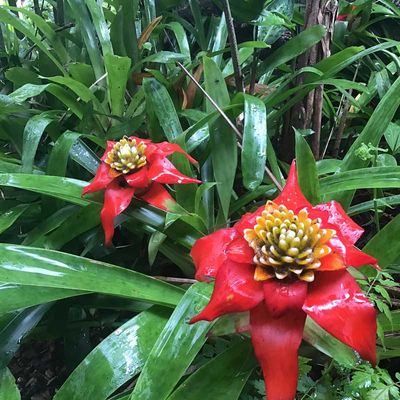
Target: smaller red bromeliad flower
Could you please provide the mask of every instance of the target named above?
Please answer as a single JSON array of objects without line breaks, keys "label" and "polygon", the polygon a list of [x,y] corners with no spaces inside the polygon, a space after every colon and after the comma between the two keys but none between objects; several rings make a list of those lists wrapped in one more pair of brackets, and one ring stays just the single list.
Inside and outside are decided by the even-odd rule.
[{"label": "smaller red bromeliad flower", "polygon": [[101,163],[92,182],[84,188],[83,195],[105,189],[104,204],[101,213],[101,220],[105,235],[105,242],[107,246],[111,243],[114,232],[114,218],[126,209],[134,196],[160,209],[167,210],[176,202],[161,184],[183,184],[200,183],[200,181],[186,176],[179,172],[166,157],[176,152],[185,155],[192,164],[198,163],[178,145],[167,142],[155,143],[148,139],[143,139],[132,136],[125,137],[118,141],[107,141],[106,150],[101,159]]},{"label": "smaller red bromeliad flower", "polygon": [[353,246],[364,230],[348,217],[341,206],[335,201],[315,206],[311,205],[301,192],[298,183],[295,164],[293,161],[285,188],[274,201],[270,201],[253,213],[246,213],[234,227],[219,230],[197,241],[190,252],[196,267],[196,279],[207,281],[215,277],[215,287],[209,304],[189,322],[194,323],[201,320],[211,321],[225,314],[250,311],[250,329],[254,351],[263,371],[268,400],[293,400],[296,393],[298,374],[298,352],[307,315],[332,335],[355,350],[372,364],[376,364],[376,314],[374,308],[346,268],[369,264],[376,265],[377,260]]}]

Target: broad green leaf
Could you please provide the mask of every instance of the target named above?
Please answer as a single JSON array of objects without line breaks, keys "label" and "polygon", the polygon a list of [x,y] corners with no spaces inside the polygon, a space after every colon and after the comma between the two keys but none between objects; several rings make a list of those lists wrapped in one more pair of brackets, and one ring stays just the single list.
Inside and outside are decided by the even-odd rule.
[{"label": "broad green leaf", "polygon": [[165,25],[165,27],[173,31],[174,34],[179,47],[180,52],[185,55],[189,60],[190,58],[190,48],[186,33],[183,27],[179,22],[174,21]]},{"label": "broad green leaf", "polygon": [[293,59],[303,53],[322,39],[326,33],[326,28],[320,25],[317,25],[305,30],[280,47],[263,61],[258,69],[257,75],[260,76]]},{"label": "broad green leaf", "polygon": [[[215,179],[223,213],[226,219],[228,215],[232,189],[237,165],[237,140],[235,134],[222,118],[220,118],[210,126],[210,136],[211,156]],[[214,61],[207,57],[203,57],[205,86],[206,90],[213,100],[222,108],[230,104],[229,94],[224,79],[220,70]],[[214,111],[213,106],[207,101],[207,111]]]},{"label": "broad green leaf", "polygon": [[295,129],[296,157],[296,165],[299,184],[304,195],[312,204],[319,204],[319,184],[316,163],[312,152],[307,142],[301,134]]},{"label": "broad green leaf", "polygon": [[[228,36],[225,15],[223,12],[219,19],[217,24],[213,24],[213,20],[211,20],[211,32],[209,35],[209,40],[208,49],[210,49],[212,53],[219,52],[225,48]],[[212,60],[219,67],[223,58],[223,54],[218,54],[214,56],[213,55]]]},{"label": "broad green leaf", "polygon": [[125,92],[128,79],[128,74],[130,69],[131,63],[131,59],[127,57],[121,57],[116,55],[108,54],[105,57],[105,64],[108,75],[108,82],[109,98],[111,109],[112,114],[118,116],[122,116],[124,111],[124,106]]},{"label": "broad green leaf", "polygon": [[164,308],[152,308],[134,317],[116,330],[99,344],[75,369],[55,395],[54,400],[105,399],[117,389],[140,371],[159,335],[167,322],[169,314]]},{"label": "broad green leaf", "polygon": [[[249,47],[243,47],[245,48],[240,48],[238,52],[239,60],[239,64],[241,65],[253,54],[254,50],[253,48]],[[234,72],[234,71],[232,59],[230,59],[226,64],[223,70],[222,69],[222,73],[224,77],[225,78],[235,73]]]},{"label": "broad green leaf", "polygon": [[241,162],[243,178],[243,183],[246,188],[250,190],[254,190],[260,185],[263,180],[267,154],[267,128],[266,109],[264,103],[259,99],[249,95],[244,95],[244,125]]},{"label": "broad green leaf", "polygon": [[167,400],[203,400],[206,395],[209,399],[216,400],[237,400],[246,382],[257,363],[253,355],[251,343],[249,340],[242,340],[214,358],[200,368],[178,387],[178,388]]},{"label": "broad green leaf", "polygon": [[12,283],[40,287],[78,290],[122,296],[165,305],[175,305],[179,300],[182,294],[182,290],[166,283],[145,275],[109,264],[65,253],[49,250],[6,244],[0,244],[0,282]]},{"label": "broad green leaf", "polygon": [[396,153],[400,148],[400,125],[397,123],[390,123],[384,133],[385,138],[389,146],[393,153]]},{"label": "broad green leaf", "polygon": [[12,226],[17,219],[31,206],[28,204],[20,204],[0,214],[0,234],[7,230],[8,228]]},{"label": "broad green leaf", "polygon": [[14,377],[11,373],[8,368],[4,368],[0,370],[0,400],[21,400],[21,396],[15,381]]},{"label": "broad green leaf", "polygon": [[9,362],[15,354],[24,338],[40,321],[50,307],[49,303],[29,308],[12,314],[11,317],[6,324],[0,325],[0,370],[7,366]]},{"label": "broad green leaf", "polygon": [[57,115],[57,112],[51,111],[47,111],[40,114],[36,115],[29,119],[25,127],[23,135],[22,162],[21,172],[28,173],[32,173],[34,164],[34,160],[37,149],[41,138],[46,128],[50,123],[54,121]]},{"label": "broad green leaf", "polygon": [[50,302],[57,300],[81,295],[88,293],[80,291],[63,289],[41,287],[40,289],[34,286],[28,286],[4,283],[0,283],[0,315],[13,311],[33,306]]},{"label": "broad green leaf", "polygon": [[327,194],[336,193],[340,193],[347,190],[351,190],[371,188],[400,188],[400,167],[371,167],[369,168],[363,168],[350,171],[342,172],[322,178],[320,181],[321,193]]},{"label": "broad green leaf", "polygon": [[400,204],[400,195],[392,195],[394,196],[389,196],[356,204],[350,207],[349,208],[347,214],[351,216],[355,215],[372,210],[376,206],[380,209],[392,206],[396,206]]},{"label": "broad green leaf", "polygon": [[198,283],[190,287],[176,307],[174,311],[151,351],[148,358],[138,379],[130,400],[163,400],[167,398],[183,375],[205,342],[207,332],[210,326],[208,322],[200,322],[189,326],[188,320],[197,313],[208,303],[212,288],[212,285],[208,285],[203,283]]}]

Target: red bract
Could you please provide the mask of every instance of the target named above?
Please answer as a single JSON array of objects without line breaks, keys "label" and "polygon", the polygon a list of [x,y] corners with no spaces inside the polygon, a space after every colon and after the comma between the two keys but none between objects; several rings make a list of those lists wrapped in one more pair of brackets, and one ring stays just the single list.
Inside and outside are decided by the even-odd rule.
[{"label": "red bract", "polygon": [[307,315],[332,335],[355,350],[374,365],[376,361],[375,339],[376,335],[376,314],[374,308],[346,268],[370,264],[376,265],[377,260],[353,246],[363,232],[362,228],[349,218],[340,205],[334,201],[312,207],[300,190],[297,179],[295,163],[293,163],[284,191],[272,202],[268,202],[253,213],[245,214],[234,227],[220,230],[198,240],[193,247],[191,254],[196,267],[196,279],[201,280],[215,279],[215,287],[210,301],[206,308],[191,320],[191,324],[201,320],[211,321],[223,314],[250,311],[250,328],[254,350],[263,370],[268,400],[291,400],[295,397],[298,374],[297,354],[303,334],[303,329]]},{"label": "red bract", "polygon": [[167,210],[175,201],[161,184],[184,184],[197,183],[201,181],[186,176],[179,172],[166,157],[176,152],[183,154],[193,164],[198,163],[178,145],[166,142],[154,143],[147,139],[143,139],[132,136],[125,137],[119,141],[107,141],[107,148],[101,159],[101,163],[92,182],[84,188],[83,195],[105,189],[104,204],[101,213],[101,220],[105,235],[105,242],[107,246],[111,243],[114,232],[114,218],[126,209],[134,196],[160,209]]}]

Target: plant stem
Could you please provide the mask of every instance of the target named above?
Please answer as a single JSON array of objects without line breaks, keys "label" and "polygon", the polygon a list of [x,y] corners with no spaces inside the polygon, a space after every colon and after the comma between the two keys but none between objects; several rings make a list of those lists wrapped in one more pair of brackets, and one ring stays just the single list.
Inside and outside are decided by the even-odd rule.
[{"label": "plant stem", "polygon": [[229,2],[228,0],[223,0],[222,3],[227,25],[228,35],[230,46],[233,67],[234,71],[235,83],[237,91],[244,92],[244,87],[243,78],[240,66],[236,36],[233,20],[231,13]]}]

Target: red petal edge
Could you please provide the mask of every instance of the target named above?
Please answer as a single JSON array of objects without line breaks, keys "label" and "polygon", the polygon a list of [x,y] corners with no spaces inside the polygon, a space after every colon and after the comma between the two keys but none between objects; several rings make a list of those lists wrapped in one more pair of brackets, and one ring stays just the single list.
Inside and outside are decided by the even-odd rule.
[{"label": "red petal edge", "polygon": [[151,180],[164,184],[180,184],[201,183],[201,181],[187,176],[183,174],[178,170],[175,167],[167,158],[163,157],[155,157],[152,161],[149,170],[148,175]]},{"label": "red petal edge", "polygon": [[110,167],[106,164],[102,162],[101,163],[96,172],[96,174],[93,180],[89,185],[84,188],[82,193],[83,195],[101,190],[105,189],[115,178],[115,177],[109,175]]},{"label": "red petal edge", "polygon": [[192,248],[191,253],[190,253],[196,268],[196,273],[195,278],[200,281],[207,281],[216,276],[216,274],[220,266],[227,258],[226,249],[230,242],[238,235],[234,228],[227,228],[225,229],[221,229],[196,241]]},{"label": "red petal edge", "polygon": [[153,182],[150,187],[149,190],[144,193],[136,196],[144,201],[158,208],[163,210],[168,211],[171,205],[176,203],[175,201],[166,189],[160,184],[156,182]]},{"label": "red petal edge", "polygon": [[295,398],[298,378],[298,349],[301,343],[306,315],[301,309],[283,314],[279,317],[273,317],[262,302],[259,306],[250,311],[250,317],[251,337],[256,356],[262,368],[266,386],[267,400],[292,400]]},{"label": "red petal edge", "polygon": [[105,243],[107,246],[111,244],[114,232],[114,218],[118,215],[122,213],[129,205],[134,194],[134,189],[129,187],[127,188],[121,187],[118,182],[114,182],[108,186],[105,192],[104,199],[104,203],[103,207],[101,211],[101,220],[103,228],[105,235]]},{"label": "red petal edge", "polygon": [[246,264],[241,264],[233,262],[227,259],[220,267],[216,275],[214,290],[209,303],[200,313],[191,319],[190,323],[194,323],[203,320],[210,321],[224,314],[247,311],[255,307],[262,301],[263,297],[262,284],[254,280],[254,266]]},{"label": "red petal edge", "polygon": [[318,272],[314,282],[309,285],[309,289],[303,309],[312,319],[324,329],[341,341],[356,350],[363,358],[369,360],[374,366],[376,362],[376,313],[374,307],[363,293],[353,277],[346,271]]}]

